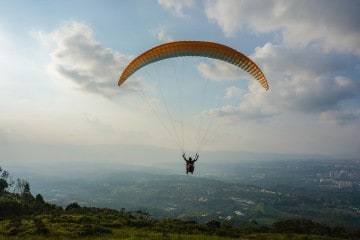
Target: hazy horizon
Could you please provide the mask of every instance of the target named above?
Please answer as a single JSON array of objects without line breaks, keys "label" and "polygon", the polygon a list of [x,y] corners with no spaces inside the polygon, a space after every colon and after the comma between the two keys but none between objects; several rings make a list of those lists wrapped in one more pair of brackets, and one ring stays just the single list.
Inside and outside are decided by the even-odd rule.
[{"label": "hazy horizon", "polygon": [[[37,172],[46,171],[49,175],[52,170],[60,174],[65,174],[68,168],[73,172],[92,169],[113,170],[135,169],[142,170],[151,169],[155,171],[167,170],[171,173],[183,173],[184,163],[180,152],[176,149],[172,149],[153,146],[123,145],[62,145],[40,144],[24,144],[10,145],[2,144],[0,148],[2,160],[0,164],[3,167],[12,169],[21,168]],[[353,158],[337,156],[337,157],[332,156],[308,154],[290,154],[260,153],[240,151],[224,151],[203,151],[200,156],[197,166],[213,166],[225,164],[238,164],[267,161],[268,162],[277,161],[308,160],[354,160]],[[187,156],[193,156],[193,154]]]},{"label": "hazy horizon", "polygon": [[[287,156],[316,156],[334,158],[356,158],[360,156],[360,17],[360,5],[355,1],[326,1],[286,2],[281,0],[257,1],[218,0],[204,1],[185,0],[153,1],[93,1],[89,4],[79,0],[72,1],[30,2],[17,0],[0,2],[0,110],[0,163],[6,166],[16,162],[29,166],[35,163],[47,165],[79,161],[91,163],[134,161],[149,166],[168,161],[175,165],[180,164],[182,150],[191,155],[199,151],[201,161],[217,161],[223,157],[226,161]],[[270,88],[267,92],[257,81],[244,71],[229,64],[205,58],[181,58],[157,62],[137,71],[119,88],[117,84],[118,78],[130,61],[143,52],[162,43],[182,40],[196,40],[222,43],[241,52],[256,62],[267,78]],[[217,156],[213,160],[210,153]]]}]

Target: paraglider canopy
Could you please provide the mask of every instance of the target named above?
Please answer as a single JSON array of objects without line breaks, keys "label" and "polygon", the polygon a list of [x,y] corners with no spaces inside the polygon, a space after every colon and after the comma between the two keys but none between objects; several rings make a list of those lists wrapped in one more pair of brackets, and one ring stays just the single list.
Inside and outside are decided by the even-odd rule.
[{"label": "paraglider canopy", "polygon": [[241,68],[247,72],[260,82],[260,83],[266,90],[270,89],[266,78],[259,67],[250,59],[248,57],[234,49],[218,43],[199,41],[177,41],[175,42],[166,43],[155,47],[143,53],[134,59],[125,69],[119,78],[118,85],[121,86],[128,77],[141,68],[147,65],[164,59],[185,56],[194,56],[207,57],[221,60],[237,66]]}]

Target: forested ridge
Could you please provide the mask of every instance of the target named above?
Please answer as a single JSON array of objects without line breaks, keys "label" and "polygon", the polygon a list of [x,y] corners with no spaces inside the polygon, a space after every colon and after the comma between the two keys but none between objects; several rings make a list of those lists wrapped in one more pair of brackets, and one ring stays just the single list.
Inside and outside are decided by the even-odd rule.
[{"label": "forested ridge", "polygon": [[360,228],[354,229],[346,229],[342,227],[330,226],[302,218],[281,220],[269,225],[262,225],[253,220],[240,226],[234,226],[228,221],[222,221],[212,220],[206,223],[199,223],[195,221],[186,221],[175,219],[154,219],[145,211],[127,211],[126,209],[116,210],[105,208],[98,208],[82,206],[75,202],[63,207],[48,203],[43,199],[42,194],[32,195],[30,185],[26,180],[18,179],[14,181],[9,172],[0,168],[0,239],[67,239],[72,238],[99,239],[230,239],[234,238],[243,239],[360,239]]}]

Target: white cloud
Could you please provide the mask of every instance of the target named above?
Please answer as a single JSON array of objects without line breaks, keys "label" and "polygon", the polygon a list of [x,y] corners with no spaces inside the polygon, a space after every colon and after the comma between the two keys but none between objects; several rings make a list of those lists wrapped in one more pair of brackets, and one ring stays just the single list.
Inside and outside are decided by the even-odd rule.
[{"label": "white cloud", "polygon": [[[219,26],[227,37],[231,37],[240,31],[246,31],[253,34],[274,33],[282,37],[278,44],[268,43],[261,47],[256,48],[255,53],[250,57],[261,67],[269,82],[270,88],[269,92],[263,93],[255,81],[250,81],[249,92],[244,95],[237,106],[228,106],[213,110],[212,113],[225,116],[259,118],[287,112],[296,112],[318,114],[322,120],[345,123],[359,119],[355,113],[351,114],[346,103],[354,99],[359,99],[360,86],[357,77],[348,73],[355,72],[357,68],[348,63],[352,61],[347,55],[338,56],[342,54],[360,56],[360,31],[358,27],[360,23],[360,4],[353,1],[296,1],[274,0],[265,1],[255,0],[230,0],[226,1],[210,0],[206,2],[205,11],[207,18]],[[203,65],[200,69],[204,76],[216,78],[222,74],[221,68]]]},{"label": "white cloud", "polygon": [[[61,79],[70,81],[78,89],[85,91],[102,95],[108,97],[118,94],[117,80],[121,72],[129,61],[130,58],[112,50],[104,47],[95,40],[90,26],[84,23],[76,22],[71,22],[55,30],[48,34],[39,33],[39,37],[44,44],[48,46],[55,46],[51,53],[51,69],[60,76]],[[132,81],[133,87],[136,87],[136,82]]]},{"label": "white cloud", "polygon": [[158,0],[158,4],[162,6],[165,9],[169,11],[176,16],[185,18],[189,18],[189,15],[188,15],[184,13],[184,9],[190,9],[195,5],[195,1],[193,0]]},{"label": "white cloud", "polygon": [[243,96],[244,92],[241,88],[234,86],[230,87],[226,89],[225,97],[228,98],[239,98]]},{"label": "white cloud", "polygon": [[304,47],[310,45],[315,45],[320,46],[326,51],[334,50],[339,52],[355,54],[360,57],[360,31],[358,26],[360,25],[360,4],[356,1],[349,0],[339,1],[322,0],[314,1],[297,1],[275,0],[261,1],[263,0],[230,0],[226,1],[214,0],[207,1],[205,12],[209,20],[214,22],[222,29],[226,36],[233,36],[240,30],[246,29],[254,33],[280,32],[283,42],[291,46],[298,46]]},{"label": "white cloud", "polygon": [[246,93],[241,99],[239,105],[228,105],[218,108],[207,111],[205,114],[212,116],[225,117],[231,119],[256,119],[261,120],[273,116],[278,113],[278,110],[272,106],[267,100],[268,96],[267,97],[268,92],[266,92],[260,85],[260,88],[256,82],[256,85],[249,84],[256,90]]},{"label": "white cloud", "polygon": [[213,60],[207,63],[203,62],[202,62],[198,64],[197,69],[202,76],[207,79],[217,81],[230,80],[234,80],[238,79],[242,76],[247,76],[244,71],[233,65],[219,60]]},{"label": "white cloud", "polygon": [[[252,79],[249,82],[249,88],[247,92],[240,100],[238,105],[232,106],[227,106],[210,111],[207,113],[222,116],[248,118],[263,118],[286,112],[299,112],[313,114],[320,114],[336,110],[339,112],[343,111],[344,117],[347,115],[345,105],[346,101],[359,98],[360,86],[358,82],[350,78],[342,76],[341,73],[348,71],[348,67],[338,60],[332,54],[325,54],[320,51],[310,47],[305,52],[301,49],[292,49],[282,46],[276,46],[269,43],[262,47],[258,47],[255,52],[251,57],[262,68],[264,73],[267,77],[270,87],[269,91],[264,91],[259,83]],[[358,118],[348,118],[355,120]]]},{"label": "white cloud", "polygon": [[158,40],[161,42],[170,42],[174,41],[174,38],[167,32],[166,28],[162,27],[160,27],[158,28],[150,31],[157,39]]},{"label": "white cloud", "polygon": [[253,56],[256,62],[263,66],[265,73],[269,79],[271,88],[268,101],[269,101],[278,108],[284,110],[308,112],[321,112],[336,108],[344,101],[352,98],[359,97],[359,84],[354,80],[340,76],[341,72],[346,72],[348,67],[335,58],[337,57],[328,54],[324,54],[313,48],[309,48],[305,51],[298,49],[289,49],[284,47],[267,44],[262,48],[257,48]]},{"label": "white cloud", "polygon": [[160,30],[157,35],[158,39],[159,40],[163,42],[169,42],[173,41],[173,38],[164,31],[166,30]]}]

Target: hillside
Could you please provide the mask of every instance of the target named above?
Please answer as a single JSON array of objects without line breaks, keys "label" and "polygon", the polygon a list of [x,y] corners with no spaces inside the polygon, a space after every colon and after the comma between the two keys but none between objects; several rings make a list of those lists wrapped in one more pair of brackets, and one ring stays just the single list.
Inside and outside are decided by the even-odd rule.
[{"label": "hillside", "polygon": [[[108,209],[81,207],[76,203],[70,204],[64,209],[39,201],[39,197],[28,205],[24,203],[19,195],[6,194],[1,197],[1,208],[0,235],[3,239],[67,239],[71,238],[92,239],[202,239],[260,239],[283,239],[301,239],[344,239],[353,237],[356,235],[348,233],[343,228],[332,228],[318,224],[306,219],[296,219],[278,222],[270,226],[265,226],[259,225],[255,222],[251,222],[240,228],[235,228],[228,222],[211,221],[205,224],[200,224],[194,221],[183,221],[170,219],[154,220],[146,213],[139,211],[135,212],[119,211]],[[9,211],[3,211],[6,207]]]},{"label": "hillside", "polygon": [[307,219],[291,219],[278,221],[270,225],[261,225],[255,221],[251,221],[241,226],[235,227],[228,221],[222,221],[212,220],[205,223],[199,223],[195,221],[184,221],[176,219],[153,219],[147,212],[139,211],[114,210],[105,208],[84,207],[75,202],[68,205],[65,208],[45,202],[40,193],[34,197],[31,193],[28,181],[18,179],[16,183],[12,181],[8,182],[9,176],[8,172],[2,171],[0,182],[0,239],[68,239],[72,238],[89,239],[214,239],[332,239],[355,239],[360,237],[360,230],[349,231],[340,227],[332,227],[314,222]]},{"label": "hillside", "polygon": [[112,169],[107,169],[98,165],[92,165],[84,169],[82,164],[68,165],[56,174],[44,175],[53,169],[44,170],[43,165],[37,174],[28,170],[17,173],[31,181],[33,192],[40,193],[51,203],[64,207],[73,202],[77,202],[81,205],[102,208],[110,208],[119,210],[123,208],[133,211],[141,210],[147,212],[155,219],[170,218],[179,219],[187,221],[191,220],[205,223],[214,219],[219,221],[228,220],[235,225],[240,226],[254,220],[261,224],[271,224],[279,220],[291,218],[307,218],[319,223],[347,228],[360,227],[360,164],[355,161],[327,160],[321,161],[317,160],[293,161],[262,161],[241,162],[234,164],[225,164],[211,167],[205,162],[198,163],[196,174],[189,176],[183,173],[175,174],[169,171],[161,171],[156,168],[152,169],[141,167],[125,169],[123,165],[111,165]]}]

